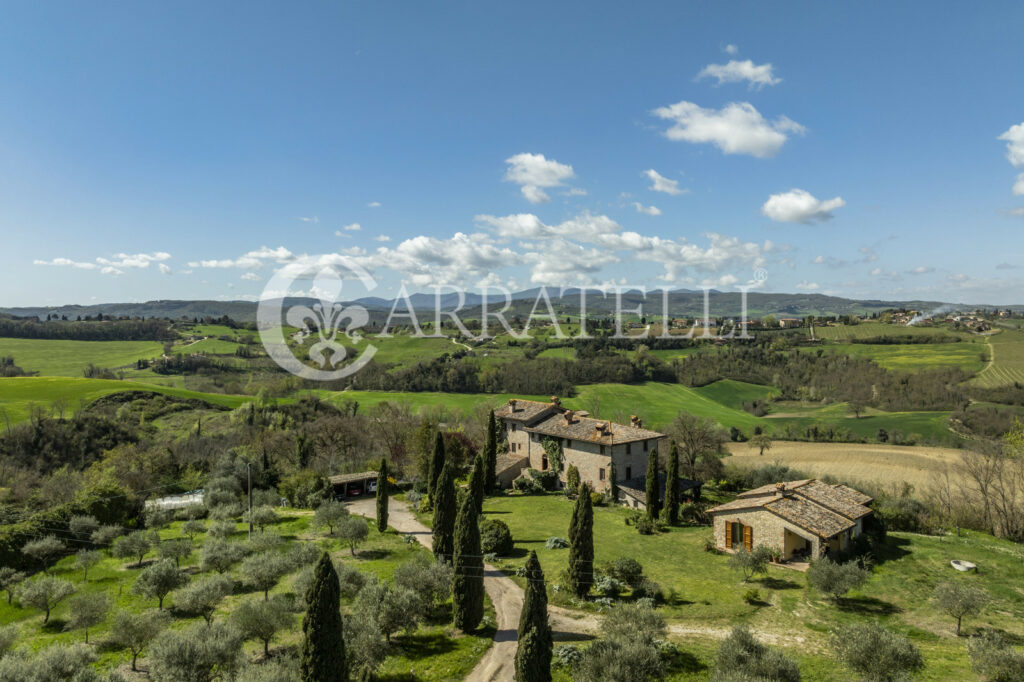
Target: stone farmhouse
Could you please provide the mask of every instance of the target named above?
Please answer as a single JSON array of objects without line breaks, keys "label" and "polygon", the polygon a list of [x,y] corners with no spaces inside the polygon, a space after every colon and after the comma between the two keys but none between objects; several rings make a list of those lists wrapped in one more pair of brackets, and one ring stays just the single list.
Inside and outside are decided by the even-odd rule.
[{"label": "stone farmhouse", "polygon": [[528,468],[545,471],[553,468],[544,447],[544,439],[551,438],[562,445],[563,466],[559,474],[560,485],[564,483],[569,466],[575,466],[579,471],[581,481],[590,484],[595,491],[604,491],[609,487],[611,462],[614,458],[617,480],[621,482],[645,475],[649,453],[660,446],[666,435],[642,428],[640,420],[634,417],[628,425],[590,418],[586,411],[575,411],[562,407],[557,397],[552,397],[551,403],[513,399],[495,412],[503,427],[508,443],[508,453],[502,457],[498,467],[498,482],[507,487]]},{"label": "stone farmhouse", "polygon": [[731,552],[743,547],[749,550],[759,545],[764,545],[778,552],[782,559],[812,559],[827,555],[834,556],[847,548],[851,540],[863,532],[864,521],[873,511],[867,506],[873,498],[841,484],[831,485],[812,479],[798,481],[771,484],[742,493],[733,501],[707,510],[713,518],[714,534],[718,549]]}]

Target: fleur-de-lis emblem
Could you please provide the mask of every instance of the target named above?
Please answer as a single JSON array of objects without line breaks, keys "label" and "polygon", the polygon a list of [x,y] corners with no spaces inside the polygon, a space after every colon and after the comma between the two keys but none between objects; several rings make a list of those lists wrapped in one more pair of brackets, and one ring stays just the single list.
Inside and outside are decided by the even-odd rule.
[{"label": "fleur-de-lis emblem", "polygon": [[[291,307],[287,312],[286,319],[289,325],[299,328],[303,337],[310,336],[312,332],[307,321],[311,321],[315,327],[319,340],[311,346],[308,352],[310,358],[322,368],[329,364],[332,369],[347,357],[348,349],[338,341],[338,334],[342,333],[355,343],[363,339],[357,332],[349,332],[348,328],[357,328],[368,323],[369,319],[368,312],[361,306],[344,306],[340,303],[322,300],[311,306],[299,305]],[[325,351],[330,351],[330,355],[326,355]]]}]

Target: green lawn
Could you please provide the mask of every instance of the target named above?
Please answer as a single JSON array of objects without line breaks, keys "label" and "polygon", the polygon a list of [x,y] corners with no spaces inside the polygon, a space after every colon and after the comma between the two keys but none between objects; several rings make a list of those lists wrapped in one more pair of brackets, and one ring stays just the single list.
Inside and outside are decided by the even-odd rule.
[{"label": "green lawn", "polygon": [[55,376],[82,377],[84,369],[90,364],[103,368],[115,368],[132,365],[139,359],[150,359],[161,355],[164,344],[154,341],[88,341],[0,338],[0,356],[13,356],[16,364],[25,370],[37,372],[41,376]]},{"label": "green lawn", "polygon": [[[491,643],[493,627],[471,636],[449,637],[451,628],[444,623],[422,626],[409,636],[397,636],[381,671],[380,680],[436,680],[461,679],[472,669]],[[278,534],[287,540],[285,547],[296,540],[315,542],[338,561],[354,565],[361,571],[382,580],[390,580],[396,566],[428,552],[417,543],[410,544],[392,530],[382,535],[373,530],[353,558],[348,548],[309,527],[311,512],[278,509],[282,520],[265,531]],[[111,598],[115,609],[137,612],[157,607],[156,601],[133,595],[130,590],[141,569],[132,567],[132,561],[107,557],[90,570],[88,582],[83,581],[81,573],[73,568],[73,556],[60,561],[51,571],[54,575],[74,582],[78,592],[106,592]],[[19,645],[35,648],[57,643],[69,643],[83,640],[82,631],[64,632],[63,627],[69,615],[69,603],[65,601],[53,609],[48,626],[42,626],[42,612],[6,604],[6,599],[0,599],[0,624],[17,623],[20,627]],[[103,624],[90,630],[90,641],[98,644],[99,669],[112,669],[131,661],[129,653],[102,645],[108,638],[112,613]],[[225,599],[213,619],[223,621],[245,599],[262,599],[262,594],[241,584],[237,563],[229,574],[237,579],[235,592]],[[294,651],[301,641],[301,614],[295,613],[291,627],[272,642],[272,649],[287,647]],[[200,534],[194,542],[195,550],[181,565],[193,574],[198,571],[198,559],[204,536]],[[291,594],[297,570],[282,578],[270,594]],[[162,539],[181,537],[179,522],[161,531]],[[262,653],[262,644],[248,642],[244,653],[253,658]],[[175,614],[173,628],[202,620]],[[232,540],[244,541],[246,524],[237,524],[238,530]],[[165,608],[173,609],[173,595],[164,601]],[[139,662],[142,669],[147,668],[144,655]],[[488,608],[492,623],[494,612]]]},{"label": "green lawn", "polygon": [[[922,680],[971,679],[965,640],[953,637],[953,621],[935,610],[928,599],[932,589],[939,580],[968,580],[986,589],[996,602],[979,617],[965,623],[969,632],[980,626],[998,627],[1017,637],[1024,635],[1024,595],[1018,588],[1024,578],[1024,555],[1020,546],[977,533],[941,538],[893,532],[871,580],[837,607],[807,588],[804,573],[772,566],[767,577],[744,585],[740,574],[730,569],[727,556],[704,552],[703,541],[710,536],[710,528],[675,528],[668,532],[645,537],[626,524],[627,509],[598,507],[593,518],[597,564],[620,557],[635,557],[668,595],[675,590],[676,603],[662,609],[670,624],[687,634],[680,639],[685,650],[693,639],[698,642],[695,654],[710,666],[714,648],[701,637],[744,623],[771,637],[801,661],[805,679],[849,680],[849,672],[833,667],[828,655],[827,638],[836,625],[876,620],[911,637],[923,650],[927,665]],[[507,496],[490,498],[484,503],[485,514],[508,523],[515,540],[517,556],[503,563],[510,570],[524,562],[527,551],[536,550],[550,584],[561,583],[569,550],[548,550],[544,543],[550,536],[566,536],[573,504],[557,493],[543,496]],[[982,567],[977,575],[964,575],[953,570],[948,563],[953,558],[968,559]],[[758,588],[766,605],[751,606],[741,596],[749,588]],[[674,679],[698,679],[706,672],[690,675],[682,674]],[[556,602],[567,603],[564,592],[551,595]]]}]

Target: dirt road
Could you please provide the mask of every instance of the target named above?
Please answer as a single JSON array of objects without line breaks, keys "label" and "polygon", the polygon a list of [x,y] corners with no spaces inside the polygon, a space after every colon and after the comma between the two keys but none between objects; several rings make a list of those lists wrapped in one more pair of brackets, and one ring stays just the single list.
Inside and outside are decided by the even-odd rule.
[{"label": "dirt road", "polygon": [[[514,662],[518,624],[523,601],[523,591],[513,580],[491,565],[485,564],[484,586],[496,612],[497,628],[493,644],[466,679],[471,682],[512,681],[514,677]],[[597,629],[598,620],[591,616],[583,616],[555,607],[549,607],[549,619],[555,640],[577,639],[586,638]],[[389,505],[389,525],[399,532],[412,535],[425,547],[431,548],[431,531],[419,522],[406,504],[392,498]],[[348,503],[351,513],[369,517],[376,517],[375,498],[367,498]]]}]

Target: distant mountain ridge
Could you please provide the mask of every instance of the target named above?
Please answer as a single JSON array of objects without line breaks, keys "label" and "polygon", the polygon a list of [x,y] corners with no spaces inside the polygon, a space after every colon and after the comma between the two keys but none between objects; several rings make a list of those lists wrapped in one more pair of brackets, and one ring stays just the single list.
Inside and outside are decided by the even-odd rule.
[{"label": "distant mountain ridge", "polygon": [[[227,316],[239,322],[255,322],[258,303],[251,301],[176,300],[157,300],[149,302],[0,308],[0,314],[23,317],[66,316],[70,319],[100,315],[116,317],[204,318]],[[820,294],[750,292],[747,297],[748,312],[751,317],[774,315],[778,317],[799,317],[807,315],[828,315],[869,314],[891,308],[904,308],[928,312],[946,306],[964,310],[976,308],[1007,308],[1024,313],[1024,305],[952,304],[939,301],[851,299]],[[703,316],[704,292],[680,289],[668,292],[669,316]],[[663,314],[663,291],[657,290],[642,294],[638,289],[621,293],[623,312],[644,305],[644,314],[655,319]],[[712,290],[709,294],[709,312],[712,317],[738,317],[742,308],[740,292],[723,292]],[[558,289],[548,288],[548,294],[557,315],[578,315],[580,288],[567,289],[560,297]],[[588,315],[608,315],[615,311],[615,293],[603,294],[597,289],[588,289],[586,303]],[[530,314],[540,293],[540,287],[513,293],[507,316]],[[376,321],[395,307],[395,299],[367,297],[354,301],[371,311]],[[422,314],[435,308],[436,294],[416,293],[408,299],[423,321],[431,319]],[[459,311],[469,319],[479,315],[484,299],[480,294],[467,293]],[[441,310],[451,311],[459,304],[458,293],[447,293],[440,296]],[[314,304],[317,300],[306,298],[288,298],[283,301],[285,306]],[[489,297],[489,310],[496,311],[505,306],[504,297]],[[547,313],[546,307],[542,300],[536,309],[538,316]],[[404,303],[398,302],[397,312],[405,311]],[[395,317],[400,323],[405,318]]]}]

